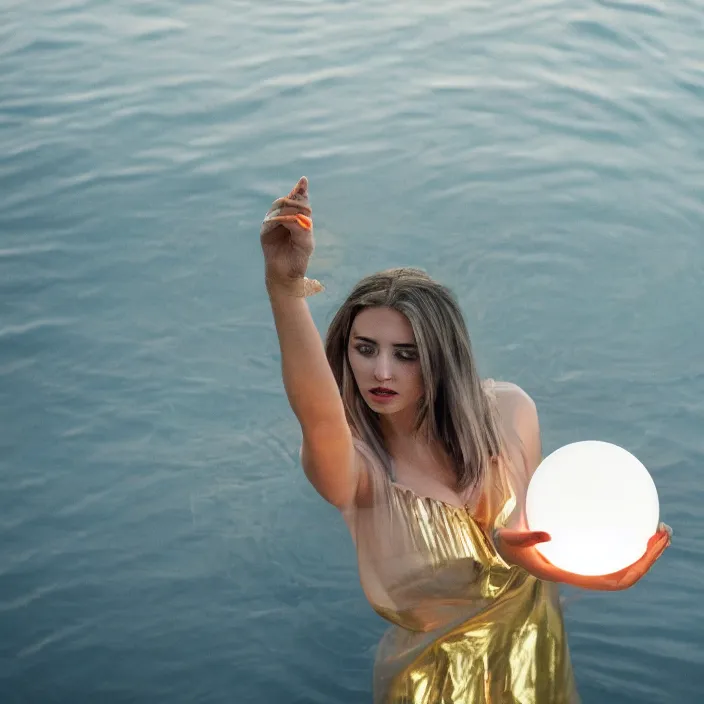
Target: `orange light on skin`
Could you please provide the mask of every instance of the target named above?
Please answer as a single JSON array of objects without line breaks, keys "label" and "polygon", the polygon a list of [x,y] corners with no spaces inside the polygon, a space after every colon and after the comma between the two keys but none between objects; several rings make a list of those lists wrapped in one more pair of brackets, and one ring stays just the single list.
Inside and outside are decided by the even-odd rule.
[{"label": "orange light on skin", "polygon": [[312,230],[312,222],[311,218],[301,214],[296,214],[296,220],[301,227],[307,230]]},{"label": "orange light on skin", "polygon": [[659,504],[657,489],[648,471],[636,457],[621,447],[601,441],[581,441],[560,448],[544,459],[536,470],[529,484],[526,500],[526,512],[529,529],[547,532],[552,539],[535,547],[554,566],[576,574],[592,576],[614,573],[636,562],[646,551],[649,539],[658,530]]}]

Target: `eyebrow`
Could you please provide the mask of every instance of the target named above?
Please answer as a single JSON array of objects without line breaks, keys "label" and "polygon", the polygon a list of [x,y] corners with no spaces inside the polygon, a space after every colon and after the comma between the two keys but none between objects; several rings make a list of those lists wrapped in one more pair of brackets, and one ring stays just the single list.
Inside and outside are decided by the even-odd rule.
[{"label": "eyebrow", "polygon": [[[414,343],[395,343],[392,347],[399,348],[409,348],[414,349],[418,346]],[[373,344],[379,344],[374,340],[363,336],[355,335],[353,339],[361,340]]]}]

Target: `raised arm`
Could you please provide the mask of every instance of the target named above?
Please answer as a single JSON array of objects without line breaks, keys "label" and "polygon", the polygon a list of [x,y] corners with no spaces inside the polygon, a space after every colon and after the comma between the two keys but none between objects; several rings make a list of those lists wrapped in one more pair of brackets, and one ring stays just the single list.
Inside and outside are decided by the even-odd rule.
[{"label": "raised arm", "polygon": [[281,351],[283,380],[289,403],[301,426],[303,437],[301,460],[306,475],[320,495],[330,503],[341,508],[352,503],[358,490],[360,474],[364,471],[363,459],[354,449],[340,394],[325,354],[323,343],[311,315],[305,296],[311,291],[320,290],[320,285],[305,278],[308,262],[314,249],[312,210],[309,203],[307,178],[302,177],[287,197],[275,200],[262,224],[261,241],[265,261],[266,283]]}]

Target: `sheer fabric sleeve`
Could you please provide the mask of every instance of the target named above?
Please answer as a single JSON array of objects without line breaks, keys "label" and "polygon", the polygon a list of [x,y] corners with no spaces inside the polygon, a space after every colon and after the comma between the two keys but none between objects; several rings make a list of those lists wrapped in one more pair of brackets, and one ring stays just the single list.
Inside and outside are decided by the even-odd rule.
[{"label": "sheer fabric sleeve", "polygon": [[506,471],[514,500],[511,510],[498,517],[494,527],[527,528],[525,509],[527,490],[532,476],[542,459],[542,449],[538,414],[534,401],[522,388],[515,384],[507,382],[496,382],[495,387],[496,400],[501,420],[508,461],[511,465]]}]

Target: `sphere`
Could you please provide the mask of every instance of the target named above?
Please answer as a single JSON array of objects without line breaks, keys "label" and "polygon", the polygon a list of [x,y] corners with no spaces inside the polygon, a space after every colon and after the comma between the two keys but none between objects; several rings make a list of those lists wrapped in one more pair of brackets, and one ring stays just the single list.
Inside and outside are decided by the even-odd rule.
[{"label": "sphere", "polygon": [[654,482],[644,465],[633,455],[617,445],[600,441],[580,441],[561,447],[543,460],[532,477],[527,491],[526,516],[530,530],[547,531],[552,541],[536,545],[537,550],[555,566],[570,572],[588,576],[610,574],[633,564],[645,553],[648,541],[656,532],[659,521],[659,500]]}]

